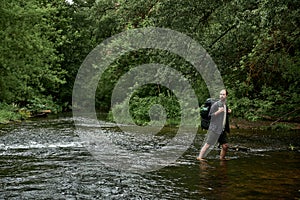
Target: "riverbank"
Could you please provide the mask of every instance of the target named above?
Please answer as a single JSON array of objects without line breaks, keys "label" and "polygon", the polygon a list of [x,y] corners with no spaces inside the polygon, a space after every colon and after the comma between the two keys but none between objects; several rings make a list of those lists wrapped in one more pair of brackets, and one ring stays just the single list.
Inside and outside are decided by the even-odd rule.
[{"label": "riverbank", "polygon": [[20,107],[16,104],[12,104],[0,103],[0,124],[16,123],[20,122],[25,121],[31,118],[46,117],[50,114],[55,113],[59,113],[61,109],[58,109],[59,105],[58,107],[57,105],[55,109],[53,105],[51,108],[53,109],[48,108],[44,108],[45,106],[26,108],[28,107]]},{"label": "riverbank", "polygon": [[[300,130],[300,123],[292,122],[278,122],[263,120],[252,121],[244,119],[238,118],[231,118],[230,123],[231,129],[248,129],[269,130]],[[52,118],[56,116],[72,116],[72,114],[68,112],[69,113],[62,113],[54,115],[50,111],[46,110],[46,111],[41,112],[34,116],[31,116],[27,114],[22,113],[21,115],[19,112],[17,116],[15,111],[15,113],[11,112],[10,113],[6,115],[0,116],[0,124],[16,123],[28,120],[33,118],[37,119],[43,117],[43,118],[47,118],[51,117]],[[107,118],[107,114],[102,114],[104,115],[97,116],[105,120],[104,118]]]},{"label": "riverbank", "polygon": [[251,121],[244,119],[236,118],[232,118],[231,121],[231,128],[234,129],[255,129],[274,130],[289,129],[293,130],[295,129],[300,130],[300,123],[292,122],[278,122],[262,120],[255,121]]}]

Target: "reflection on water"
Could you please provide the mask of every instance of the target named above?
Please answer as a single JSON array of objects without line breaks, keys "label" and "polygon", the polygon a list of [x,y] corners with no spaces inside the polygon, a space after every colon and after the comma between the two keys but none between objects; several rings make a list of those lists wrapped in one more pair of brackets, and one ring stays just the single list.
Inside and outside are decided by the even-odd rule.
[{"label": "reflection on water", "polygon": [[[172,165],[156,171],[142,174],[123,172],[109,168],[97,161],[85,148],[83,143],[75,133],[75,129],[71,118],[44,120],[20,124],[0,125],[0,199],[118,199],[295,199],[300,198],[300,181],[299,151],[290,151],[288,146],[292,145],[299,148],[300,132],[283,132],[235,131],[229,136],[232,144],[249,148],[248,152],[231,150],[228,154],[230,161],[221,161],[217,159],[219,153],[217,149],[209,154],[207,162],[201,163],[195,159],[203,139],[204,134],[198,134],[189,149]],[[103,122],[102,124],[109,133],[114,134],[118,131],[115,125]],[[169,138],[165,134],[174,135],[173,129],[167,128],[164,133],[160,133],[158,142],[163,145],[163,137]],[[131,148],[123,134],[123,141],[119,141],[119,145],[126,144],[126,148]],[[131,147],[136,150],[136,146]]]}]

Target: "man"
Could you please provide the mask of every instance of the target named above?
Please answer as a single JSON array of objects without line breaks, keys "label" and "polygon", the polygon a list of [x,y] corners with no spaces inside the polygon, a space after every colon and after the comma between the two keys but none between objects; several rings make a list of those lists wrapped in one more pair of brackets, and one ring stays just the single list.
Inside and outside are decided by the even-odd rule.
[{"label": "man", "polygon": [[220,91],[220,100],[214,103],[211,108],[210,111],[209,115],[211,118],[211,120],[207,135],[207,137],[206,141],[201,150],[198,157],[197,156],[197,160],[204,161],[206,156],[209,152],[209,148],[213,148],[217,141],[218,141],[221,147],[220,159],[222,160],[226,160],[225,155],[226,157],[227,149],[228,151],[227,135],[230,131],[229,124],[229,118],[228,114],[231,113],[231,110],[227,108],[226,103],[227,96],[228,94],[227,90],[224,89]]}]

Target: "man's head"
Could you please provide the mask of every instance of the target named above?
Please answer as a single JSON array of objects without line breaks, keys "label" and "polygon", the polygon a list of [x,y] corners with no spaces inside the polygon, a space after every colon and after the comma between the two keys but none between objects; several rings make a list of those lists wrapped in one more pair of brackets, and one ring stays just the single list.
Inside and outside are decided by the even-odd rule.
[{"label": "man's head", "polygon": [[228,93],[226,89],[224,89],[220,91],[220,99],[221,101],[225,101],[227,97]]}]

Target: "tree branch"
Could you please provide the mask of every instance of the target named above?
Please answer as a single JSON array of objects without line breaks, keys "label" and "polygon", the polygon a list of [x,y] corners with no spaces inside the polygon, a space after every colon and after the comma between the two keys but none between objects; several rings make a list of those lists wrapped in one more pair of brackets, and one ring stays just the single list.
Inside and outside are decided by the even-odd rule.
[{"label": "tree branch", "polygon": [[214,41],[213,41],[211,45],[209,45],[209,49],[210,48],[214,45],[223,37],[230,31],[236,27],[236,24],[235,24],[230,27],[223,33]]}]

